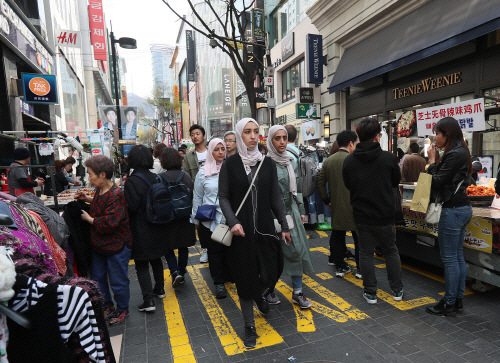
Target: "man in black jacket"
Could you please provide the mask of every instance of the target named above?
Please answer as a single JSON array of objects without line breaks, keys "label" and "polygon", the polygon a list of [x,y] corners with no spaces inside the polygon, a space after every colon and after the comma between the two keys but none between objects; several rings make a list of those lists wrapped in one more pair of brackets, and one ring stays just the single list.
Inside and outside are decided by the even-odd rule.
[{"label": "man in black jacket", "polygon": [[397,158],[394,154],[382,150],[379,143],[381,128],[379,122],[368,117],[360,122],[356,130],[360,142],[353,153],[346,157],[343,166],[343,177],[345,186],[350,192],[350,201],[353,208],[353,215],[359,242],[359,258],[364,287],[363,296],[369,304],[377,304],[377,282],[373,260],[375,246],[380,246],[385,258],[389,283],[393,292],[393,299],[400,302],[403,297],[403,286],[401,280],[401,264],[398,250],[396,244],[395,219],[395,205],[393,188],[398,187],[401,178],[401,174]]}]

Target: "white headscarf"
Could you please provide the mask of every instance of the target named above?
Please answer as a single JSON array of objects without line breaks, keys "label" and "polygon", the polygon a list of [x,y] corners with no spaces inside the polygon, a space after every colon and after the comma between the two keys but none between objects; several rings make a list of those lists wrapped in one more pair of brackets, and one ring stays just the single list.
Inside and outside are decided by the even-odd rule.
[{"label": "white headscarf", "polygon": [[246,146],[242,138],[242,134],[245,127],[249,122],[253,122],[258,128],[259,124],[252,118],[244,118],[238,122],[235,128],[236,137],[237,149],[242,161],[246,171],[247,175],[250,174],[251,170],[250,167],[255,165],[264,158],[258,149],[257,143],[254,148],[250,148]]},{"label": "white headscarf", "polygon": [[283,130],[288,134],[284,126],[279,125],[275,125],[270,128],[268,134],[267,146],[268,148],[268,155],[277,163],[283,166],[287,167],[288,172],[289,176],[289,181],[290,191],[295,197],[297,194],[297,188],[296,177],[291,160],[294,158],[286,151],[282,153],[279,153],[274,146],[272,141],[274,136],[277,131]]}]

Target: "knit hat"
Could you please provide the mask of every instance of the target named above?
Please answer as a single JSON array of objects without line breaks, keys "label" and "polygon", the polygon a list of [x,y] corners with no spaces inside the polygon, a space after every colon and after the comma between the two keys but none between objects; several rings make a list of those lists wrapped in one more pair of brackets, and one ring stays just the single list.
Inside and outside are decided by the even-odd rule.
[{"label": "knit hat", "polygon": [[18,148],[14,150],[14,160],[24,160],[31,157],[31,153],[30,152],[27,148],[21,147]]}]

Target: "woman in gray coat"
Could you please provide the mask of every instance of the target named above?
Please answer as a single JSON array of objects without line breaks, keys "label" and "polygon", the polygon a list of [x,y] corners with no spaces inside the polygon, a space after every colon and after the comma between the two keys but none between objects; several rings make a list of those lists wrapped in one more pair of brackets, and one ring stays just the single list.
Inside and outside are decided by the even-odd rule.
[{"label": "woman in gray coat", "polygon": [[[268,155],[276,162],[279,185],[285,208],[285,214],[292,217],[294,228],[290,229],[292,243],[281,241],[284,258],[284,265],[283,274],[291,276],[293,289],[292,302],[297,304],[302,308],[309,308],[313,305],[304,295],[302,291],[302,275],[314,272],[311,259],[307,237],[303,224],[306,220],[305,212],[302,195],[297,189],[298,182],[297,169],[298,168],[294,158],[286,152],[288,138],[288,134],[286,130],[283,126],[276,125],[270,128],[268,136]],[[279,304],[280,300],[276,295],[273,288],[269,288],[263,295],[270,304]]]}]

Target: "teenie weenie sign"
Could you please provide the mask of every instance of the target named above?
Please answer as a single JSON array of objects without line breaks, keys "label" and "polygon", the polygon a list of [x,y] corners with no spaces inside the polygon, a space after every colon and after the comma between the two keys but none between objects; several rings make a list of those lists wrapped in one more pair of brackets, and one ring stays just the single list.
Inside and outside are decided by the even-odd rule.
[{"label": "teenie weenie sign", "polygon": [[417,120],[417,128],[418,136],[424,136],[434,134],[434,130],[435,126],[440,119],[447,117],[454,117],[458,122],[463,132],[478,131],[485,130],[484,99],[480,98],[451,104],[448,104],[416,110]]}]

